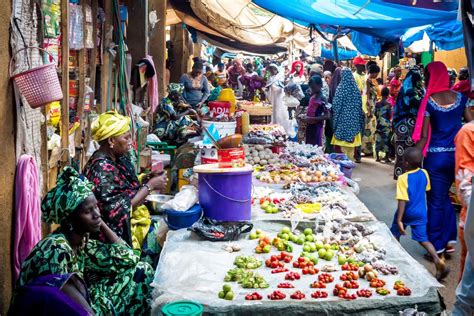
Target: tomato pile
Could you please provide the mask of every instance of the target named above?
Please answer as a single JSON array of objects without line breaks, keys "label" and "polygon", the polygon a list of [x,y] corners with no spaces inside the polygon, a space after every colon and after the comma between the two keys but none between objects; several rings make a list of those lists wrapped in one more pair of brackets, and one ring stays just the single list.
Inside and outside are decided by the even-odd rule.
[{"label": "tomato pile", "polygon": [[305,294],[298,290],[297,291],[292,294],[291,294],[290,298],[293,299],[295,299],[300,300],[305,298]]},{"label": "tomato pile", "polygon": [[248,300],[261,300],[263,299],[262,294],[261,296],[258,292],[254,292],[254,293],[249,294],[245,296],[245,299]]},{"label": "tomato pile", "polygon": [[372,296],[372,291],[368,289],[361,289],[356,292],[359,297],[363,297],[368,298]]},{"label": "tomato pile", "polygon": [[343,286],[337,283],[333,291],[334,296],[338,296],[340,298],[344,299],[353,300],[357,298],[356,294],[349,294],[347,289]]},{"label": "tomato pile", "polygon": [[318,278],[319,281],[325,283],[330,283],[334,281],[334,277],[330,274],[326,273],[323,273],[319,275]]},{"label": "tomato pile", "polygon": [[344,287],[348,289],[358,289],[359,287],[359,285],[357,281],[345,281],[343,284]]},{"label": "tomato pile", "polygon": [[299,280],[301,277],[299,273],[295,272],[290,272],[285,275],[285,280],[289,280],[291,281],[295,280]]},{"label": "tomato pile", "polygon": [[273,270],[271,270],[272,275],[273,274],[280,273],[288,272],[290,270],[288,269],[283,267],[279,267]]},{"label": "tomato pile", "polygon": [[282,300],[286,298],[286,295],[280,291],[277,290],[268,295],[268,299],[273,300]]},{"label": "tomato pile", "polygon": [[397,295],[402,296],[409,296],[411,295],[411,291],[410,289],[406,287],[402,287],[397,290]]},{"label": "tomato pile", "polygon": [[359,266],[356,264],[350,263],[346,263],[342,265],[341,268],[344,271],[357,271],[359,270]]},{"label": "tomato pile", "polygon": [[265,262],[266,266],[273,269],[278,268],[282,268],[284,267],[284,263],[279,261],[276,257],[277,256],[271,256],[271,258],[266,260]]},{"label": "tomato pile", "polygon": [[359,275],[354,272],[350,271],[351,272],[346,272],[346,273],[340,276],[340,280],[343,281],[354,281],[359,279]]},{"label": "tomato pile", "polygon": [[311,294],[312,299],[313,298],[317,298],[315,299],[322,298],[326,298],[328,297],[328,293],[325,291],[316,291]]},{"label": "tomato pile", "polygon": [[316,288],[321,289],[326,288],[326,284],[324,282],[318,281],[316,281],[310,284],[311,289],[312,288]]},{"label": "tomato pile", "polygon": [[291,283],[287,282],[282,282],[284,283],[279,283],[277,287],[280,288],[294,288],[294,287]]},{"label": "tomato pile", "polygon": [[381,288],[385,286],[386,282],[380,279],[376,279],[378,278],[374,279],[370,282],[370,287],[375,288]]}]

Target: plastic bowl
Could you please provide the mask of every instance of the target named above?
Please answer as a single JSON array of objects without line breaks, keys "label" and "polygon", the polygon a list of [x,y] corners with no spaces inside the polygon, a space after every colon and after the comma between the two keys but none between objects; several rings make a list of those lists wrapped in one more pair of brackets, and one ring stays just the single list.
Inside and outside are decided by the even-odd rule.
[{"label": "plastic bowl", "polygon": [[184,211],[164,210],[164,211],[167,216],[165,220],[168,226],[172,230],[176,230],[191,227],[194,223],[200,219],[202,212],[202,207],[198,204],[196,204],[188,210]]}]

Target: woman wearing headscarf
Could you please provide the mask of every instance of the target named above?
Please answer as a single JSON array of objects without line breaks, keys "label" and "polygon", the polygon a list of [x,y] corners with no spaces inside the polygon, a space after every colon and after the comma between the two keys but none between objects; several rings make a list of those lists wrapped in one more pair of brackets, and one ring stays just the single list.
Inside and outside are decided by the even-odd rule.
[{"label": "woman wearing headscarf", "polygon": [[282,72],[279,67],[275,64],[270,64],[267,68],[270,76],[266,84],[267,93],[267,97],[273,108],[272,119],[272,123],[281,125],[287,133],[290,133],[290,126],[288,110],[285,107],[283,103],[284,87],[284,76]]},{"label": "woman wearing headscarf", "polygon": [[242,97],[246,100],[253,101],[255,96],[257,96],[258,91],[258,98],[261,98],[264,94],[262,89],[265,85],[265,80],[261,77],[254,71],[252,63],[245,64],[246,74],[242,76],[238,79],[242,87]]},{"label": "woman wearing headscarf", "polygon": [[406,172],[403,162],[403,156],[406,149],[413,146],[414,144],[412,137],[416,119],[419,107],[424,94],[423,81],[421,73],[418,67],[414,67],[408,72],[398,96],[396,104],[394,108],[394,113],[392,123],[395,135],[395,151],[396,157],[394,171],[394,179],[398,179],[398,176]]},{"label": "woman wearing headscarf", "polygon": [[312,145],[323,146],[324,125],[326,120],[330,119],[330,112],[328,104],[322,93],[323,79],[319,76],[314,76],[310,79],[309,83],[312,93],[307,110],[304,118],[307,124],[306,133],[306,143]]},{"label": "woman wearing headscarf", "polygon": [[400,77],[401,79],[402,72],[401,68],[398,66],[393,69],[393,78],[391,79],[389,84],[390,94],[388,101],[393,106],[395,105],[399,91],[400,91],[402,83]]},{"label": "woman wearing headscarf", "polygon": [[[58,229],[46,237],[37,244],[23,264],[18,282],[20,286],[26,285],[38,278],[53,275],[59,276],[76,274],[86,281],[87,288],[78,295],[74,296],[74,300],[87,310],[99,315],[143,315],[148,311],[149,305],[148,301],[151,297],[151,289],[150,284],[153,279],[154,272],[150,265],[139,261],[139,256],[102,221],[93,191],[93,184],[83,177],[70,167],[66,167],[58,179],[56,187],[47,194],[42,203],[43,220],[49,224],[55,223],[61,225]],[[102,232],[105,243],[88,238],[89,234]]]},{"label": "woman wearing headscarf", "polygon": [[[326,148],[326,152],[329,153],[336,152],[340,152],[339,146],[334,146],[331,144],[334,132],[333,127],[333,120],[332,115],[327,121],[325,125]],[[332,104],[336,90],[341,80],[341,67],[337,67],[332,75],[329,84],[328,82],[329,94],[328,99],[328,103],[332,105]]]},{"label": "woman wearing headscarf", "polygon": [[237,91],[238,87],[238,81],[239,77],[245,75],[245,70],[240,59],[236,59],[231,66],[227,69],[228,77],[228,83],[229,85],[232,89]]},{"label": "woman wearing headscarf", "polygon": [[449,191],[455,179],[455,136],[461,128],[463,116],[468,121],[472,120],[467,98],[461,94],[450,90],[448,70],[442,62],[433,62],[428,64],[425,72],[426,84],[426,93],[420,104],[415,127],[412,137],[416,144],[425,153],[424,166],[430,176],[431,188],[427,195],[428,217],[428,238],[439,254],[455,252],[453,245],[456,241],[457,230],[456,225],[456,216],[449,197]]},{"label": "woman wearing headscarf", "polygon": [[362,109],[362,98],[358,87],[350,69],[345,67],[341,71],[341,81],[337,88],[333,99],[332,108],[334,135],[331,143],[334,145],[340,146],[343,152],[352,160],[354,159],[354,148],[361,145],[361,134],[364,129],[364,113]]},{"label": "woman wearing headscarf", "polygon": [[141,205],[152,191],[164,189],[166,182],[166,178],[164,174],[160,176],[146,177],[142,186],[139,182],[135,170],[128,156],[131,144],[130,119],[113,111],[109,111],[100,115],[92,124],[92,137],[99,143],[100,147],[91,157],[84,168],[84,174],[94,185],[93,191],[97,199],[103,221],[121,238],[132,247],[131,221],[132,210]]},{"label": "woman wearing headscarf", "polygon": [[155,134],[162,140],[173,143],[179,144],[183,144],[190,138],[199,135],[200,127],[198,122],[193,119],[193,117],[198,118],[196,111],[192,109],[190,105],[186,103],[182,97],[184,86],[176,83],[171,83],[168,87],[168,96],[162,100],[157,110],[157,116]]},{"label": "woman wearing headscarf", "polygon": [[297,60],[293,62],[291,66],[290,75],[289,80],[297,84],[300,84],[306,81],[306,79],[304,73],[304,66],[303,62]]},{"label": "woman wearing headscarf", "polygon": [[217,70],[215,73],[215,82],[213,83],[216,87],[225,85],[227,81],[227,70],[225,69],[225,65],[221,62],[217,64]]},{"label": "woman wearing headscarf", "polygon": [[202,62],[198,61],[193,64],[191,72],[187,74],[183,74],[178,82],[184,86],[184,90],[183,97],[194,109],[199,108],[204,104],[208,98],[210,94],[210,88],[209,83],[205,75],[203,75],[203,68],[204,66]]},{"label": "woman wearing headscarf", "polygon": [[289,114],[291,120],[294,116],[295,112],[300,104],[300,100],[304,97],[304,94],[302,90],[300,85],[290,82],[285,86],[284,90],[285,94],[283,98],[283,102],[286,107],[287,107]]}]

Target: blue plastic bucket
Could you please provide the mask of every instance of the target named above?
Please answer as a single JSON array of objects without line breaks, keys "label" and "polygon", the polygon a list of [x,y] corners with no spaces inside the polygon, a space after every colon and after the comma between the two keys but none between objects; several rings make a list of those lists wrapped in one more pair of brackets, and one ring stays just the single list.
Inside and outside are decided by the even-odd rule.
[{"label": "blue plastic bucket", "polygon": [[199,174],[199,180],[198,184],[199,194],[199,202],[203,209],[204,216],[219,221],[246,221],[251,219],[252,174],[253,170],[250,165],[240,168],[219,168],[217,164],[210,164],[193,167],[194,172]]},{"label": "blue plastic bucket", "polygon": [[175,230],[191,227],[196,221],[198,221],[201,216],[202,210],[201,206],[198,204],[196,204],[188,210],[184,211],[164,210],[167,217],[165,221],[170,229]]}]

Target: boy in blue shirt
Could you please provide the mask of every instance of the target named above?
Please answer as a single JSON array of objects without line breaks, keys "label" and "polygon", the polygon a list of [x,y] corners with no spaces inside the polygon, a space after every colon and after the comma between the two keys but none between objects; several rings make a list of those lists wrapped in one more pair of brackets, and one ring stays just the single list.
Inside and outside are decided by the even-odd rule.
[{"label": "boy in blue shirt", "polygon": [[428,219],[427,208],[426,191],[430,191],[430,181],[427,171],[421,168],[423,156],[421,150],[412,146],[406,150],[403,157],[403,163],[407,172],[399,176],[397,182],[397,187],[396,198],[398,201],[398,208],[391,227],[391,232],[398,241],[402,235],[406,235],[405,227],[410,226],[412,234],[412,239],[420,243],[428,252],[431,255],[436,266],[436,277],[439,281],[448,275],[449,271],[443,259],[439,257],[432,243],[428,240],[427,231],[427,225]]}]

